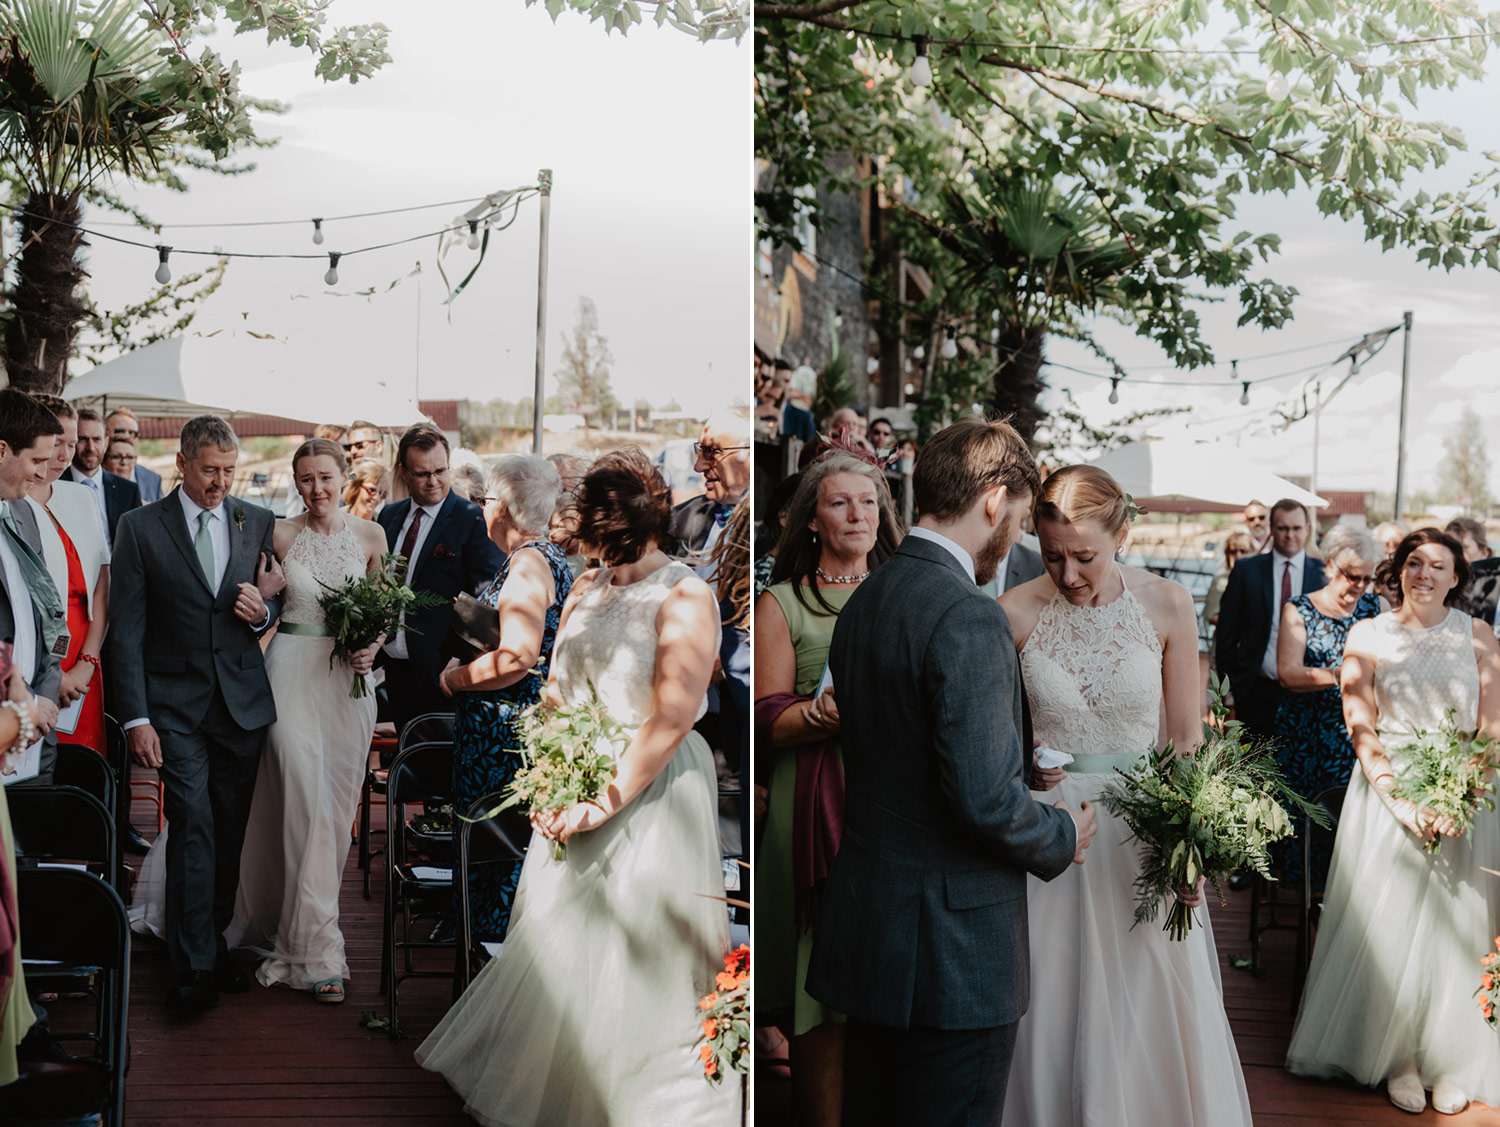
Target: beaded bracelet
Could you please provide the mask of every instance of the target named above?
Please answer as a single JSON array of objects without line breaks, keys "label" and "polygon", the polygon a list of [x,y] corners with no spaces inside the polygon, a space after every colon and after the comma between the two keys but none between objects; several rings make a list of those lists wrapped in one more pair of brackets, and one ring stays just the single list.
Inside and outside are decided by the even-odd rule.
[{"label": "beaded bracelet", "polygon": [[97,669],[102,669],[100,659],[96,656],[86,653],[80,653],[76,661],[89,663]]},{"label": "beaded bracelet", "polygon": [[12,710],[18,718],[19,726],[16,739],[8,749],[13,752],[23,751],[36,741],[36,726],[25,706],[14,700],[7,700],[3,702],[3,707]]}]

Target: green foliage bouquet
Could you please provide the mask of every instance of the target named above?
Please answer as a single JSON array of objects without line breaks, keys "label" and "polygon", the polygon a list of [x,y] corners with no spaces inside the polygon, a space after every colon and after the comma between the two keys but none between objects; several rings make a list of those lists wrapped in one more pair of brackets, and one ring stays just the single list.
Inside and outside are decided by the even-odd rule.
[{"label": "green foliage bouquet", "polygon": [[[405,573],[405,559],[397,554],[386,554],[377,570],[363,577],[350,579],[335,587],[323,582],[325,593],[318,600],[323,611],[325,624],[333,636],[334,643],[330,657],[330,670],[336,661],[348,661],[351,655],[372,645],[382,637],[393,635],[400,624],[402,615],[413,610],[444,605],[445,600],[431,592],[417,592],[397,579],[395,572]],[[371,692],[364,675],[355,675],[348,696],[358,700]]]},{"label": "green foliage bouquet", "polygon": [[1164,928],[1173,940],[1182,940],[1195,925],[1193,911],[1176,899],[1179,890],[1195,888],[1201,875],[1209,878],[1223,903],[1218,873],[1246,867],[1271,880],[1269,846],[1294,834],[1294,824],[1283,801],[1302,811],[1323,827],[1329,824],[1326,812],[1297,795],[1285,782],[1266,743],[1251,740],[1240,723],[1228,721],[1223,699],[1225,681],[1217,680],[1210,690],[1212,720],[1204,725],[1204,741],[1193,755],[1178,757],[1170,743],[1159,752],[1152,748],[1141,765],[1119,773],[1099,799],[1107,810],[1124,820],[1142,847],[1141,868],[1135,882],[1137,896],[1133,927],[1156,918],[1164,898],[1172,902]]},{"label": "green foliage bouquet", "polygon": [[[1405,765],[1390,792],[1393,798],[1408,800],[1441,816],[1453,819],[1460,828],[1460,836],[1468,831],[1475,815],[1481,808],[1492,811],[1496,808],[1493,769],[1497,764],[1495,742],[1458,730],[1454,711],[1450,710],[1438,732],[1418,731],[1416,741],[1404,749]],[[1422,847],[1431,854],[1440,851],[1443,835],[1436,834]]]},{"label": "green foliage bouquet", "polygon": [[[603,795],[616,774],[618,757],[631,737],[629,731],[608,713],[590,681],[588,698],[579,704],[550,707],[545,698],[522,711],[515,722],[526,761],[506,789],[504,802],[483,816],[488,818],[518,804],[536,812],[562,811],[580,802],[591,802]],[[561,859],[566,851],[562,843],[554,842],[554,858]]]}]

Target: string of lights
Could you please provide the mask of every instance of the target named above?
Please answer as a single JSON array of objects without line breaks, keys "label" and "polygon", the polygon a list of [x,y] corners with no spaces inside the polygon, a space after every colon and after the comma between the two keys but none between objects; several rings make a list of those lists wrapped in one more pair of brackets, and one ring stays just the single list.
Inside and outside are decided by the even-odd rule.
[{"label": "string of lights", "polygon": [[[463,199],[412,206],[313,218],[302,218],[275,220],[219,221],[184,223],[158,223],[150,226],[157,231],[168,229],[202,229],[295,226],[312,223],[316,232],[323,223],[390,215],[477,203],[486,197],[480,196]],[[141,223],[124,220],[116,221],[103,220],[94,222],[95,227],[140,227]],[[315,233],[313,241],[320,242]]]}]

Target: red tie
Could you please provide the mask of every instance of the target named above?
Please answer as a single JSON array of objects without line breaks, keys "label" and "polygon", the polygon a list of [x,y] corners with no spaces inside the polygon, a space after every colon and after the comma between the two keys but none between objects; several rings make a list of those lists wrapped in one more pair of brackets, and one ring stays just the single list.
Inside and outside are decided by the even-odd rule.
[{"label": "red tie", "polygon": [[400,554],[404,557],[406,561],[401,570],[400,579],[404,580],[409,573],[413,562],[412,557],[416,545],[420,523],[424,510],[414,506],[412,522],[403,541]]},{"label": "red tie", "polygon": [[1291,572],[1292,560],[1285,560],[1280,592],[1280,603],[1284,604],[1291,599],[1292,595],[1291,584]]}]

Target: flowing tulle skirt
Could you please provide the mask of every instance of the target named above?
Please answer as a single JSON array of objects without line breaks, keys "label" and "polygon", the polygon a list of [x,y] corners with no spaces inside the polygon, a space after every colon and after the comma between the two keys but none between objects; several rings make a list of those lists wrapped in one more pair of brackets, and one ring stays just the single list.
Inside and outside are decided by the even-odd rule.
[{"label": "flowing tulle skirt", "polygon": [[1032,1004],[1020,1024],[1004,1114],[1006,1127],[1229,1127],[1252,1123],[1247,1090],[1223,1003],[1221,982],[1208,910],[1197,909],[1197,926],[1180,942],[1170,940],[1157,920],[1132,929],[1139,855],[1124,823],[1097,805],[1099,793],[1112,775],[1070,773],[1058,787],[1035,796],[1050,803],[1064,801],[1075,811],[1085,799],[1098,807],[1098,831],[1082,864],[1049,881],[1027,880]]},{"label": "flowing tulle skirt", "polygon": [[465,1099],[467,1112],[486,1127],[728,1125],[737,1121],[740,1091],[734,1073],[717,1086],[706,1081],[694,1044],[699,1034],[698,999],[712,990],[729,943],[715,805],[716,782],[711,755],[701,736],[690,733],[659,777],[634,801],[598,829],[572,837],[562,860],[554,860],[550,843],[538,838],[525,860],[506,942],[415,1054],[424,1067],[440,1072]]},{"label": "flowing tulle skirt", "polygon": [[1359,769],[1350,778],[1337,832],[1317,942],[1287,1056],[1287,1068],[1300,1075],[1350,1079],[1373,1086],[1399,1073],[1405,1060],[1414,1058],[1424,1087],[1431,1089],[1439,1077],[1451,1076],[1473,1100],[1500,1107],[1500,1038],[1483,1022],[1474,996],[1482,969],[1480,961],[1500,931],[1500,879],[1482,872],[1481,866],[1500,870],[1500,814],[1481,813],[1464,839],[1444,839],[1439,854],[1427,855],[1416,838],[1390,814]]}]

